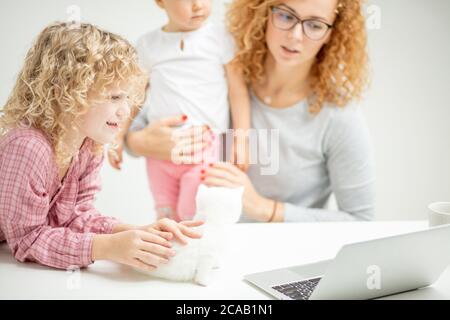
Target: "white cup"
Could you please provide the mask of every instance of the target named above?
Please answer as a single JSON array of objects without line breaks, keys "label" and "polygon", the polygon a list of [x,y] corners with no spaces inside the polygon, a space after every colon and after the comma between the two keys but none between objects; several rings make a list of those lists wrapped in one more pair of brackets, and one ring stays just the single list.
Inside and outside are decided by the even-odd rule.
[{"label": "white cup", "polygon": [[447,224],[450,224],[450,202],[434,202],[436,203],[432,203],[428,206],[429,212],[429,225],[430,227]]}]

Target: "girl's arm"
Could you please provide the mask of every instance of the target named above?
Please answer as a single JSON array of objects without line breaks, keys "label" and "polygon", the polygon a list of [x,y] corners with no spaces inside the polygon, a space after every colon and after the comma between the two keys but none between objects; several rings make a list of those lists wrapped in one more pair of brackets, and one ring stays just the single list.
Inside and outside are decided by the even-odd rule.
[{"label": "girl's arm", "polygon": [[52,149],[42,141],[31,140],[27,137],[19,137],[10,142],[2,149],[0,165],[0,224],[2,231],[15,258],[20,261],[34,261],[52,267],[65,269],[71,266],[83,267],[92,263],[91,256],[91,250],[94,233],[79,233],[66,228],[53,228],[48,225],[48,218],[50,198],[48,191],[48,181],[50,180]]},{"label": "girl's arm", "polygon": [[[150,225],[138,226],[120,223],[117,219],[101,215],[95,208],[93,203],[96,193],[100,191],[101,187],[99,174],[103,161],[103,156],[91,156],[89,163],[84,173],[79,179],[79,186],[76,204],[74,209],[77,217],[71,221],[67,227],[74,231],[82,233],[91,232],[98,234],[107,234],[116,233],[133,230],[140,230],[155,234],[165,239],[169,240],[175,238],[182,242],[186,242],[187,237],[196,238],[201,236],[190,227],[200,226],[203,222],[199,221],[187,221],[180,223],[167,219],[160,220]],[[94,237],[94,243],[95,239],[100,237]]]},{"label": "girl's arm", "polygon": [[[165,263],[176,253],[170,248],[171,245],[162,234],[148,230],[132,230],[111,234],[96,234],[89,231],[103,227],[97,214],[81,214],[80,220],[72,221],[72,226],[76,231],[72,230],[68,227],[53,227],[49,225],[50,196],[48,189],[51,179],[50,173],[52,168],[52,151],[50,146],[39,140],[32,140],[28,137],[20,137],[10,142],[1,149],[0,171],[0,227],[15,258],[21,262],[31,261],[59,269],[67,269],[73,267],[84,267],[92,263],[96,260],[110,260],[147,270],[153,270],[161,264]],[[79,198],[80,203],[88,209],[93,188],[85,187]],[[85,220],[86,226],[80,226]],[[92,175],[85,175],[85,179]]]}]

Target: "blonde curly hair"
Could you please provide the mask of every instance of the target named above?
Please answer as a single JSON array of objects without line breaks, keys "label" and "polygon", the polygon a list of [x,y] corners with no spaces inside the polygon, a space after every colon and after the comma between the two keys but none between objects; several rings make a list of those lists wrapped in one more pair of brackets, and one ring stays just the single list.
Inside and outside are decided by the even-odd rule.
[{"label": "blonde curly hair", "polygon": [[[4,107],[0,112],[0,137],[5,135],[12,128],[23,127],[27,128],[32,127],[40,130],[49,138],[53,146],[57,164],[61,166],[65,165],[70,161],[71,155],[64,154],[66,134],[68,130],[67,124],[73,124],[75,119],[90,109],[88,94],[94,90],[99,97],[107,87],[125,82],[132,88],[129,97],[133,106],[140,106],[144,99],[147,76],[139,67],[136,52],[129,42],[117,35],[100,29],[90,24],[76,24],[57,22],[50,25],[43,30],[27,54],[23,67],[19,74],[13,90]],[[92,143],[91,152],[99,154],[103,149],[99,143]]]},{"label": "blonde curly hair", "polygon": [[[360,99],[361,95],[368,83],[367,35],[365,25],[365,19],[361,11],[361,0],[339,0],[336,19],[333,26],[330,41],[322,47],[316,57],[316,61],[313,66],[310,75],[312,93],[308,98],[310,112],[314,114],[319,113],[325,102],[341,107],[345,106],[354,99]],[[279,4],[280,0],[235,0],[228,6],[227,19],[228,28],[235,39],[238,50],[235,60],[241,65],[247,82],[252,83],[259,81],[264,77],[264,64],[268,50],[265,40],[265,33],[269,17],[270,7]]]}]

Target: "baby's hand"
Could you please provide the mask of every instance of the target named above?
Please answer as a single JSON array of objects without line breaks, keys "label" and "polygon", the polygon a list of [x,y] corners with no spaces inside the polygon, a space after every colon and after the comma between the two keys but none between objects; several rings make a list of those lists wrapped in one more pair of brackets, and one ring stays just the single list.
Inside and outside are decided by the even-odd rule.
[{"label": "baby's hand", "polygon": [[121,170],[121,165],[123,161],[123,140],[118,143],[117,147],[108,149],[108,160],[111,166],[117,170]]}]

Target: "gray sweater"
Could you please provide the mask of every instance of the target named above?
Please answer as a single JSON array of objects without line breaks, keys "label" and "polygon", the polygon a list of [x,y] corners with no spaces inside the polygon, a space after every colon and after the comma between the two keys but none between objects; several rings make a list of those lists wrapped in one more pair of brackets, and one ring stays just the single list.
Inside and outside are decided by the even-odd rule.
[{"label": "gray sweater", "polygon": [[[280,109],[271,107],[261,102],[256,96],[252,94],[252,127],[258,129],[278,129],[279,139],[279,169],[275,175],[265,175],[262,170],[265,166],[259,164],[251,165],[248,174],[257,191],[266,197],[285,202],[285,221],[325,221],[372,220],[374,213],[374,163],[369,133],[365,120],[357,106],[351,105],[344,108],[325,106],[318,115],[311,115],[308,111],[306,99],[290,107]],[[334,193],[339,211],[333,211],[324,209],[332,192]],[[264,154],[264,150],[271,146],[266,143],[259,143],[258,148],[263,150],[258,152]]]},{"label": "gray sweater", "polygon": [[[374,214],[374,163],[369,133],[365,120],[357,106],[353,105],[343,108],[325,106],[318,115],[312,115],[308,112],[306,101],[302,101],[290,107],[279,109],[265,105],[252,93],[251,97],[252,111],[252,128],[257,129],[266,129],[266,133],[256,130],[257,147],[252,149],[251,165],[248,174],[256,189],[263,196],[285,202],[285,221],[326,221],[371,220]],[[148,111],[143,108],[130,126],[131,131],[140,130],[148,124],[145,116]],[[339,211],[324,209],[332,192],[334,193]],[[243,214],[241,221],[250,222]],[[271,138],[275,138],[274,143],[270,144]],[[269,139],[264,138],[265,133]]]}]

